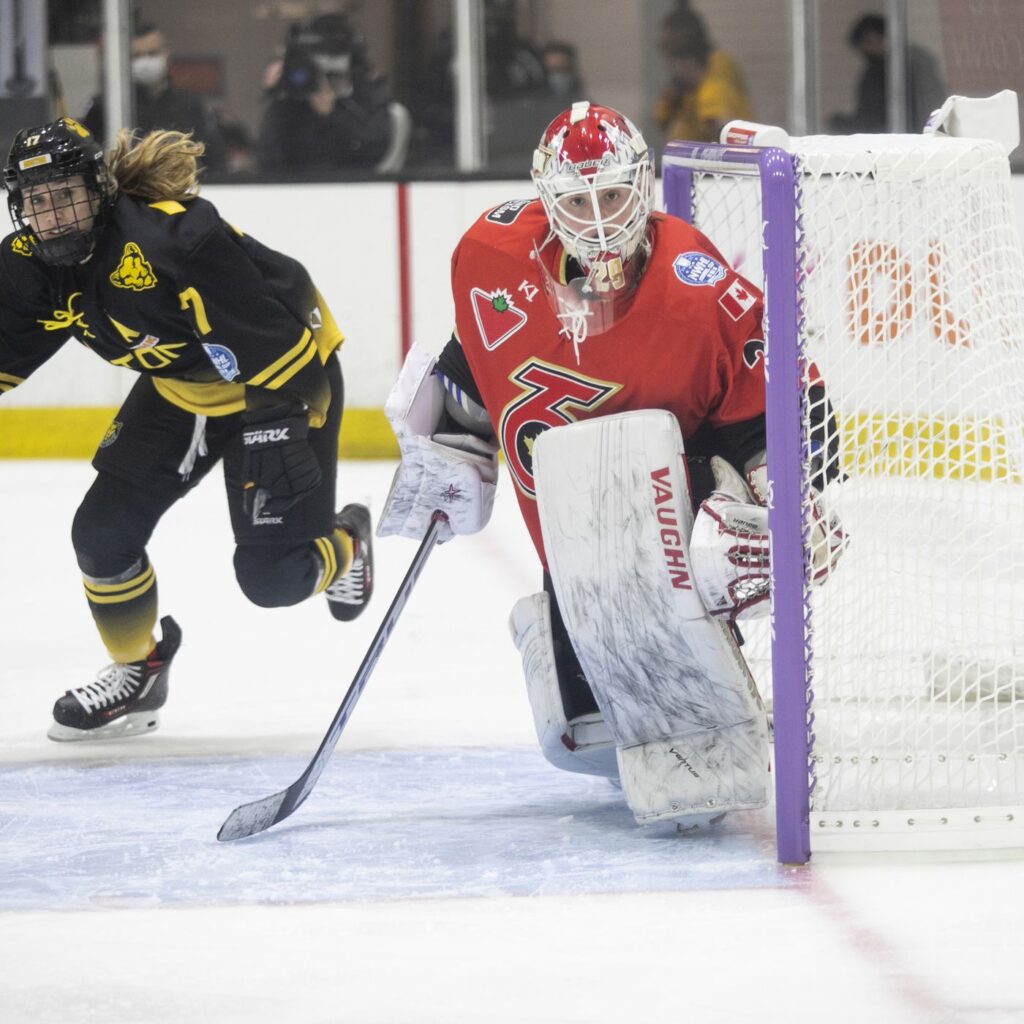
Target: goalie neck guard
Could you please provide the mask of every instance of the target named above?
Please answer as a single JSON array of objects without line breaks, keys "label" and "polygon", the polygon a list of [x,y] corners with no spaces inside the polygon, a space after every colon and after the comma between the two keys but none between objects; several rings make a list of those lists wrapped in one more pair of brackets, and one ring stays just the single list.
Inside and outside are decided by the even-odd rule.
[{"label": "goalie neck guard", "polygon": [[3,174],[12,221],[23,237],[30,252],[49,265],[70,266],[83,262],[92,254],[105,215],[114,201],[115,190],[104,160],[102,148],[90,132],[72,118],[63,118],[42,126],[22,129],[15,136]]}]

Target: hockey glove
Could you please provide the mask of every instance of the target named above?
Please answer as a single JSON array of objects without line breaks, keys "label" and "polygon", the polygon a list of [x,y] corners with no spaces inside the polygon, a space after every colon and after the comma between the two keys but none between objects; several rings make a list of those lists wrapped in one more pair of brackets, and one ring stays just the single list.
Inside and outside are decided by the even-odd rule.
[{"label": "hockey glove", "polygon": [[255,524],[262,517],[280,515],[318,487],[322,480],[321,469],[308,439],[309,424],[305,412],[296,412],[293,407],[278,406],[242,415],[243,456],[242,463],[243,509]]},{"label": "hockey glove", "polygon": [[750,489],[736,470],[725,460],[715,456],[710,460],[715,479],[715,491],[699,506],[691,537],[691,557],[697,590],[709,612],[715,616],[755,618],[767,613],[770,584],[768,509],[756,503]]},{"label": "hockey glove", "polygon": [[457,534],[471,534],[483,529],[490,517],[495,496],[497,477],[497,445],[470,434],[437,434],[432,437],[412,436],[399,439],[402,457],[377,526],[378,536],[398,535],[421,539],[435,509],[441,509],[448,518],[437,535],[442,544]]},{"label": "hockey glove", "polygon": [[401,459],[377,527],[378,536],[399,535],[421,540],[436,509],[444,512],[447,518],[438,531],[439,543],[447,542],[455,535],[475,533],[485,526],[491,515],[497,482],[497,444],[470,433],[450,433],[439,430],[445,415],[445,390],[433,371],[437,361],[423,349],[414,344],[385,403],[385,413],[399,443]]},{"label": "hockey glove", "polygon": [[[810,527],[811,579],[816,584],[823,584],[834,570],[848,544],[848,538],[834,509],[829,508],[828,491],[820,492],[812,487],[809,515]],[[748,471],[746,478],[755,500],[761,505],[767,505],[769,489],[766,464],[762,461]]]},{"label": "hockey glove", "polygon": [[[711,459],[716,485],[714,493],[702,503],[696,517],[691,540],[691,552],[697,589],[711,615],[733,618],[756,618],[769,612],[770,570],[768,516],[768,480],[763,463],[748,472],[746,481],[726,462],[716,456]],[[811,580],[819,586],[828,579],[846,547],[847,539],[837,516],[825,512],[823,495],[814,493],[811,500],[810,521]]]}]

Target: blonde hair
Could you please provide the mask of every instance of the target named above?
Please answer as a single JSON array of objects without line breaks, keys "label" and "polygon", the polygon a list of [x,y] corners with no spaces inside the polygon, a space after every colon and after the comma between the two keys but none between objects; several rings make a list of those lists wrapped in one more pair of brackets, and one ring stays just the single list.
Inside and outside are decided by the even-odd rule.
[{"label": "blonde hair", "polygon": [[199,191],[197,160],[205,151],[204,144],[194,140],[191,133],[167,130],[156,130],[140,137],[130,130],[123,129],[118,132],[114,146],[106,155],[106,164],[117,192],[152,201],[182,201],[194,197]]}]

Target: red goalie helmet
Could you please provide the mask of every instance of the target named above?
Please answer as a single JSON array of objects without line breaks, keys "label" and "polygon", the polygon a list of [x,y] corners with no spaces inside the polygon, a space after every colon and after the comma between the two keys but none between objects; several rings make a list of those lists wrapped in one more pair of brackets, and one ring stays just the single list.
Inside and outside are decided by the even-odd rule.
[{"label": "red goalie helmet", "polygon": [[625,263],[638,251],[646,235],[654,198],[654,165],[652,153],[638,129],[623,115],[610,108],[581,101],[556,117],[547,127],[534,154],[532,175],[552,229],[568,253],[588,269],[595,262],[618,258]]}]

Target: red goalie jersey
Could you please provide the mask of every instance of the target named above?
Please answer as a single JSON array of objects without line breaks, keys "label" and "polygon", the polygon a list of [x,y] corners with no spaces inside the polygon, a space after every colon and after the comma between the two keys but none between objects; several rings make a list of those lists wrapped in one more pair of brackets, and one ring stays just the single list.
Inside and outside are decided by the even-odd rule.
[{"label": "red goalie jersey", "polygon": [[763,303],[760,292],[732,270],[708,239],[680,219],[656,214],[650,219],[650,250],[638,285],[630,300],[599,333],[589,328],[598,304],[572,312],[553,301],[551,283],[565,285],[573,266],[556,239],[549,237],[549,224],[539,200],[507,203],[483,215],[463,237],[451,260],[457,334],[469,373],[460,372],[453,344],[441,358],[439,370],[486,408],[516,485],[522,511],[540,556],[545,563],[532,471],[532,445],[541,431],[581,419],[643,409],[664,409],[677,416],[684,439],[713,434],[712,447],[738,465],[764,447]]}]

